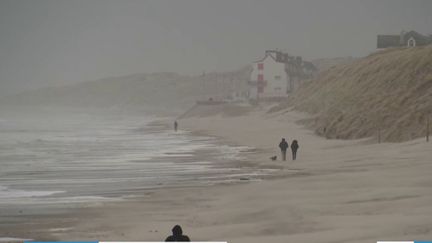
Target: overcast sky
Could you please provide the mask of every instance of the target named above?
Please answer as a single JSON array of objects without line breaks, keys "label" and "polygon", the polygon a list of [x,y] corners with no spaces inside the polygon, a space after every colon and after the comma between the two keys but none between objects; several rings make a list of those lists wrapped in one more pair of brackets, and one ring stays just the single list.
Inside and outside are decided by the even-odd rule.
[{"label": "overcast sky", "polygon": [[27,87],[33,88],[41,85],[60,84],[142,72],[172,71],[187,74],[197,74],[206,71],[220,71],[236,69],[261,57],[265,49],[276,48],[283,49],[294,55],[300,55],[307,59],[346,56],[364,56],[375,50],[376,44],[376,34],[397,34],[402,30],[416,30],[425,34],[432,34],[432,0],[357,0],[256,0],[159,0],[155,1],[123,0],[0,0],[0,95]]}]

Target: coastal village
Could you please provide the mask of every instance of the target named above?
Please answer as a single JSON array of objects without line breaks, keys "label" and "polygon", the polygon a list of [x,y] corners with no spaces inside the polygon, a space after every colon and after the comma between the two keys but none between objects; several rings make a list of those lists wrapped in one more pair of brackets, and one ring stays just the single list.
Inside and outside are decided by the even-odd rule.
[{"label": "coastal village", "polygon": [[[276,49],[274,50],[266,50],[262,58],[251,63],[248,69],[248,79],[245,85],[241,85],[241,88],[235,87],[233,80],[227,85],[223,76],[218,78],[213,79],[213,82],[227,88],[222,96],[210,97],[205,100],[200,100],[196,102],[199,104],[206,105],[218,104],[226,102],[237,102],[241,101],[255,103],[262,101],[280,101],[284,99],[294,92],[300,85],[303,81],[311,79],[318,75],[318,68],[311,62],[303,60],[301,56],[292,56],[282,51]],[[203,83],[208,78],[203,75]]]},{"label": "coastal village", "polygon": [[[278,49],[272,49],[270,50],[265,50],[263,56],[250,64],[249,75],[246,87],[244,84],[239,91],[239,86],[233,86],[233,80],[231,79],[229,84],[226,84],[225,77],[216,77],[213,82],[221,86],[226,87],[223,95],[209,97],[208,99],[196,101],[198,104],[205,105],[220,104],[226,102],[236,102],[243,101],[252,103],[256,103],[261,101],[268,102],[277,102],[282,101],[294,93],[300,86],[304,82],[316,78],[321,70],[312,62],[304,60],[301,56],[293,56],[285,52]],[[408,47],[418,47],[432,44],[432,35],[429,36],[421,34],[415,31],[402,31],[397,35],[377,35],[377,50],[381,50],[389,48]],[[205,74],[203,74],[203,79],[205,78]]]},{"label": "coastal village", "polygon": [[[231,83],[222,85],[225,89],[216,95],[208,95],[196,102],[198,106],[232,104],[243,106],[263,104],[269,106],[274,106],[271,110],[283,110],[285,106],[289,106],[300,101],[302,106],[306,106],[306,101],[311,102],[314,98],[314,104],[306,109],[321,116],[310,122],[311,126],[315,127],[315,133],[330,138],[352,138],[375,137],[379,142],[405,140],[423,135],[429,138],[429,120],[426,109],[412,111],[414,116],[419,116],[418,121],[421,129],[413,132],[393,130],[390,119],[388,128],[381,128],[385,114],[370,114],[366,111],[353,113],[353,109],[347,107],[343,102],[348,102],[354,105],[355,97],[361,93],[351,93],[353,89],[346,85],[346,79],[354,86],[358,86],[372,78],[374,81],[368,86],[375,86],[380,83],[375,78],[386,79],[391,77],[371,76],[358,76],[359,71],[354,69],[367,65],[360,59],[342,59],[341,63],[348,65],[350,71],[343,69],[334,69],[339,65],[334,65],[322,70],[312,61],[306,61],[300,56],[293,56],[278,49],[265,50],[263,56],[252,62],[246,70],[246,76],[240,79],[231,79]],[[429,47],[432,42],[432,35],[424,35],[414,31],[402,31],[397,35],[376,35],[376,48],[370,56],[363,58],[363,60],[376,60],[373,62],[382,62],[375,59],[381,56],[386,56],[387,50],[406,52],[412,50],[421,55],[423,47]],[[362,123],[368,124],[367,128],[357,130],[351,127],[346,132],[336,131],[341,129],[341,121],[349,119],[349,123],[357,123],[359,113],[366,117],[361,118]],[[179,117],[184,117],[196,113],[195,110],[204,109],[194,106]],[[394,80],[399,80],[406,76],[395,73],[387,72],[391,74]],[[335,86],[335,77],[341,81],[340,86]],[[216,77],[211,81],[216,84],[222,81]],[[315,87],[315,93],[311,93],[311,85]],[[391,61],[386,59],[381,65]],[[344,78],[341,73],[348,74]],[[341,88],[346,86],[346,91]],[[375,107],[381,106],[376,103]]]}]

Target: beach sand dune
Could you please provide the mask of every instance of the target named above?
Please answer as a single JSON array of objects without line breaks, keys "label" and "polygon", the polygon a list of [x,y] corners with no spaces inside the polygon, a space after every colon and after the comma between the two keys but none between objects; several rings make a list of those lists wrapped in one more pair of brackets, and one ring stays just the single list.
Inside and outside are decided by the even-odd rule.
[{"label": "beach sand dune", "polygon": [[430,98],[432,94],[432,45],[415,48],[392,48],[373,53],[368,56],[337,65],[321,73],[316,79],[306,82],[285,102],[274,108],[274,110],[281,110],[294,108],[298,110],[307,112],[314,115],[307,122],[308,127],[312,128],[316,133],[329,138],[348,139],[355,139],[376,136],[379,129],[381,140],[391,142],[407,141],[421,137],[425,137],[428,117],[431,121],[432,103]]}]

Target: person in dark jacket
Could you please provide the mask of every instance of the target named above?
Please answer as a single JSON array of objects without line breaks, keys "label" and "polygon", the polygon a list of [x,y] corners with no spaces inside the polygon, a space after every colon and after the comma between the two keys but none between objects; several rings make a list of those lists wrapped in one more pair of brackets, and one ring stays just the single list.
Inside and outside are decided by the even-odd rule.
[{"label": "person in dark jacket", "polygon": [[286,152],[288,147],[289,147],[287,142],[286,142],[285,138],[282,138],[282,140],[279,144],[279,147],[281,151],[282,159],[284,161],[286,161]]},{"label": "person in dark jacket", "polygon": [[177,119],[174,123],[174,129],[176,133],[178,129],[178,124]]},{"label": "person in dark jacket", "polygon": [[296,160],[296,157],[297,151],[299,147],[297,140],[293,140],[291,144],[292,155],[292,159],[295,160]]},{"label": "person in dark jacket", "polygon": [[189,242],[191,241],[189,237],[187,235],[183,235],[182,229],[180,225],[175,225],[172,230],[172,235],[166,238],[165,242]]}]

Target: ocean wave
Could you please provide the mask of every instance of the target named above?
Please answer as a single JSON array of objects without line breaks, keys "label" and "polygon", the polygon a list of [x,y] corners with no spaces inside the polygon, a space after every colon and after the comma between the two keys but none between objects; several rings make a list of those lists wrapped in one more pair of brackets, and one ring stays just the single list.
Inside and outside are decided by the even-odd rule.
[{"label": "ocean wave", "polygon": [[64,191],[28,191],[15,189],[11,189],[5,186],[0,186],[0,200],[4,201],[4,199],[17,199],[37,197],[44,197],[60,193],[64,193]]}]

